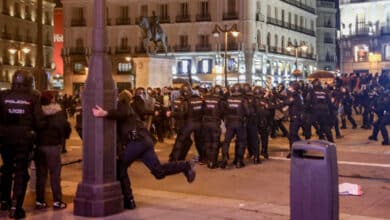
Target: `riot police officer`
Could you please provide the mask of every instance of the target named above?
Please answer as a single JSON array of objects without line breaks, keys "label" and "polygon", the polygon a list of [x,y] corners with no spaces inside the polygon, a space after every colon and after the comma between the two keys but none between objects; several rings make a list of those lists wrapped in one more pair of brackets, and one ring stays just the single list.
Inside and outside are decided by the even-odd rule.
[{"label": "riot police officer", "polygon": [[226,168],[229,156],[229,147],[230,143],[235,135],[237,139],[236,159],[236,168],[240,168],[245,166],[243,160],[246,143],[247,139],[246,128],[246,118],[249,114],[249,109],[247,101],[243,98],[242,93],[242,89],[239,83],[232,86],[230,95],[226,101],[225,111],[224,119],[225,117],[226,132],[225,137],[222,148],[223,157],[222,159],[221,168]]},{"label": "riot police officer", "polygon": [[[192,143],[191,138],[191,134],[196,131],[196,132],[200,132],[201,128],[202,115],[203,111],[203,100],[198,96],[194,96],[191,89],[190,85],[183,85],[180,90],[181,97],[180,97],[174,101],[174,110],[172,114],[176,121],[177,137],[171,153],[169,160],[172,161],[183,160],[186,156]],[[203,148],[199,150],[200,145],[197,145],[199,154],[200,160],[204,160],[204,152]]]},{"label": "riot police officer", "polygon": [[[270,105],[269,101],[265,96],[265,91],[262,87],[258,86],[256,86],[253,91],[255,97],[254,101],[256,112],[258,131],[260,135],[261,143],[261,155],[266,159],[270,158],[269,157],[268,150],[269,126],[269,122],[271,115],[271,113],[269,109],[269,105]],[[257,147],[254,152],[255,159],[256,159],[260,161],[259,154],[259,147]]]},{"label": "riot police officer", "polygon": [[254,164],[258,164],[262,162],[261,161],[259,155],[259,147],[258,128],[257,123],[253,123],[253,122],[257,122],[257,116],[255,106],[255,98],[252,91],[251,86],[247,83],[246,82],[243,86],[244,99],[245,98],[248,104],[248,109],[249,111],[246,120],[247,120],[246,124],[247,134],[247,146],[249,154],[255,155],[254,156],[253,160]]},{"label": "riot police officer", "polygon": [[372,135],[367,139],[377,141],[377,136],[379,131],[382,131],[381,132],[383,139],[382,145],[390,145],[390,142],[388,134],[386,127],[386,125],[390,124],[390,90],[384,91],[383,90],[379,92],[379,96],[373,107],[373,109],[376,113],[378,117],[377,121],[374,123],[374,127],[372,133]]},{"label": "riot police officer", "polygon": [[[295,142],[300,140],[300,138],[298,132],[299,128],[303,126],[304,123],[303,118],[304,105],[303,98],[299,91],[300,86],[299,86],[298,82],[294,81],[292,82],[291,82],[287,90],[287,97],[278,104],[272,106],[272,108],[282,108],[288,106],[290,122],[289,127],[289,144],[290,150],[291,152],[292,144]],[[290,152],[287,156],[287,158],[290,158],[291,154]]]},{"label": "riot police officer", "polygon": [[220,125],[221,127],[221,121],[223,117],[223,106],[224,106],[222,98],[223,92],[222,87],[217,85],[212,90],[210,94],[205,96],[204,100],[203,113],[203,118],[202,116],[203,123],[203,127],[204,145],[206,153],[207,163],[208,168],[214,169],[218,167],[217,161],[220,141],[221,130]]},{"label": "riot police officer", "polygon": [[326,90],[321,87],[321,82],[317,79],[312,82],[313,88],[309,94],[308,92],[307,99],[308,104],[310,107],[310,111],[312,114],[312,118],[314,122],[318,123],[319,127],[318,134],[320,139],[324,139],[324,133],[328,141],[334,142],[334,140],[331,132],[332,112],[333,114],[332,107],[330,97]]},{"label": "riot police officer", "polygon": [[[23,70],[17,70],[13,76],[11,89],[0,93],[0,138],[2,146],[1,151],[2,159],[4,163],[1,188],[2,193],[1,198],[1,207],[4,211],[10,208],[9,217],[18,219],[25,217],[25,212],[22,207],[26,191],[27,184],[29,179],[28,169],[29,161],[29,156],[32,150],[35,137],[35,130],[42,126],[42,116],[40,100],[40,94],[33,90],[33,77],[31,73]],[[13,195],[11,201],[11,186],[14,178],[13,188]]]}]

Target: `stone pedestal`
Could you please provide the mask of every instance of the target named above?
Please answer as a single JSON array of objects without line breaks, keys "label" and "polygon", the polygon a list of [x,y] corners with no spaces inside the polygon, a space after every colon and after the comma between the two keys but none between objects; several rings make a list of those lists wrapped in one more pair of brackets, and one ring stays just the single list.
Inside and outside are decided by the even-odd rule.
[{"label": "stone pedestal", "polygon": [[148,57],[133,57],[136,68],[136,87],[153,87],[153,88],[157,87],[172,86],[172,68],[175,64],[175,61],[173,57],[165,57],[152,56]]}]

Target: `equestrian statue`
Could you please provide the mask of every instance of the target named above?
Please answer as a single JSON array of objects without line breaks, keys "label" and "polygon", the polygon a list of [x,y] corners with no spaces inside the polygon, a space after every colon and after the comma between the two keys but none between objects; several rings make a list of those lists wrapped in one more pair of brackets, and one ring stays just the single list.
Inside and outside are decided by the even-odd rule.
[{"label": "equestrian statue", "polygon": [[160,48],[161,46],[164,51],[166,55],[167,53],[167,37],[161,26],[159,22],[159,17],[155,15],[155,14],[154,10],[151,17],[150,18],[143,16],[140,21],[139,24],[140,28],[144,31],[145,37],[143,40],[143,46],[145,50],[148,55],[155,54]]}]

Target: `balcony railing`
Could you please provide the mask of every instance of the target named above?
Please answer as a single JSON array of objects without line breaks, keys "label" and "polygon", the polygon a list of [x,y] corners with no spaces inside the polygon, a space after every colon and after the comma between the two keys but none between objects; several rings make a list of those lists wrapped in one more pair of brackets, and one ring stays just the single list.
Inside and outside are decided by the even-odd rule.
[{"label": "balcony railing", "polygon": [[198,22],[207,21],[211,21],[211,16],[208,12],[207,14],[197,14],[196,17],[196,21]]},{"label": "balcony railing", "polygon": [[388,24],[386,25],[381,27],[381,34],[386,35],[390,34],[390,24]]},{"label": "balcony railing", "polygon": [[177,52],[190,52],[191,50],[191,45],[175,45],[174,47],[174,51]]},{"label": "balcony railing", "polygon": [[31,13],[27,13],[26,11],[25,15],[25,19],[31,21],[32,21],[32,18]]},{"label": "balcony railing", "polygon": [[265,16],[264,15],[260,13],[256,13],[256,21],[263,22],[265,21]]},{"label": "balcony railing", "polygon": [[335,8],[335,2],[333,1],[323,1],[319,0],[321,1],[317,1],[317,7],[331,8]]},{"label": "balcony railing", "polygon": [[6,32],[2,32],[1,34],[1,38],[6,40],[10,40],[11,38],[10,34]]},{"label": "balcony railing", "polygon": [[315,14],[315,8],[309,6],[296,0],[281,0],[281,1],[297,7],[302,9],[310,13]]},{"label": "balcony railing", "polygon": [[226,12],[224,13],[223,14],[223,20],[237,20],[238,18],[238,13],[236,12]]},{"label": "balcony railing", "polygon": [[267,24],[270,24],[285,28],[298,32],[313,36],[315,36],[315,34],[314,30],[311,30],[298,26],[297,25],[286,22],[283,21],[275,18],[269,17],[267,17]]},{"label": "balcony railing", "polygon": [[198,51],[211,51],[212,49],[211,45],[209,44],[197,44],[195,48],[197,52]]},{"label": "balcony railing", "polygon": [[130,18],[128,17],[120,17],[116,18],[116,25],[130,25]]},{"label": "balcony railing", "polygon": [[[227,50],[230,51],[238,50],[239,47],[237,43],[228,43],[227,46]],[[222,45],[221,48],[222,51],[226,50],[225,49],[225,45]]]},{"label": "balcony railing", "polygon": [[[280,47],[270,46],[268,44],[268,52],[271,53],[279,54],[284,55],[295,57],[295,52],[293,50],[289,51],[284,48]],[[302,58],[311,59],[315,60],[315,55],[312,53],[306,53],[298,52],[298,57]]]},{"label": "balcony railing", "polygon": [[75,27],[80,26],[86,26],[86,22],[85,18],[79,18],[77,19],[72,19],[71,22],[71,26]]},{"label": "balcony railing", "polygon": [[53,43],[51,41],[47,40],[46,42],[45,40],[44,46],[49,46],[49,47],[53,46]]},{"label": "balcony railing", "polygon": [[135,49],[135,53],[138,54],[142,54],[146,53],[146,51],[142,45],[140,46],[136,46]]},{"label": "balcony railing", "polygon": [[160,23],[170,23],[170,16],[161,16],[160,19]]},{"label": "balcony railing", "polygon": [[191,22],[190,15],[180,15],[176,16],[176,22],[179,23]]},{"label": "balcony railing", "polygon": [[73,48],[69,48],[69,55],[85,55],[86,53],[86,48],[82,47],[75,47]]},{"label": "balcony railing", "polygon": [[127,46],[123,47],[125,46],[119,46],[121,47],[116,47],[115,49],[115,53],[118,54],[130,54],[131,52],[131,47]]},{"label": "balcony railing", "polygon": [[323,42],[325,43],[332,44],[334,43],[334,40],[331,38],[324,38]]},{"label": "balcony railing", "polygon": [[32,36],[26,36],[25,42],[29,43],[33,43],[33,39]]}]

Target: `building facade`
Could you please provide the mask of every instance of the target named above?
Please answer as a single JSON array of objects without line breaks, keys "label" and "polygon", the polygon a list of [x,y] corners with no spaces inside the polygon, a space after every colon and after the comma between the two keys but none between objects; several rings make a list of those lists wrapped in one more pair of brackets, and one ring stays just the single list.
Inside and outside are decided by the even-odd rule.
[{"label": "building facade", "polygon": [[[224,84],[225,43],[223,32],[218,38],[214,38],[212,33],[217,24],[222,28],[237,25],[240,34],[236,38],[229,34],[226,45],[227,49],[227,76],[229,84],[237,82],[248,82],[254,84],[272,84],[289,81],[296,62],[295,50],[286,50],[289,44],[297,46],[306,45],[308,50],[298,49],[297,58],[298,68],[302,70],[304,77],[316,69],[316,18],[316,0],[307,0],[303,3],[297,0],[187,0],[180,1],[174,0],[160,0],[136,1],[108,0],[106,4],[107,32],[107,52],[111,59],[114,79],[118,83],[118,87],[132,87],[134,79],[131,69],[131,57],[144,56],[145,52],[142,44],[143,32],[137,24],[142,16],[151,16],[154,12],[159,18],[160,23],[168,38],[168,54],[174,57],[176,64],[172,69],[173,78],[191,79],[205,84]],[[65,84],[66,92],[71,92],[81,86],[86,77],[92,39],[92,0],[63,0],[64,12],[64,47],[63,51]]]},{"label": "building facade", "polygon": [[390,0],[374,0],[366,1],[340,0],[340,19],[341,25],[340,42],[341,64],[341,71],[344,73],[360,73],[364,72],[369,73],[374,73],[390,72]]},{"label": "building facade", "polygon": [[337,37],[336,39],[337,28],[336,24],[337,10],[337,6],[335,0],[317,0],[317,31],[316,35],[317,39],[317,47],[318,63],[317,65],[318,69],[324,70],[335,71],[336,69],[337,58],[336,49]]},{"label": "building facade", "polygon": [[[37,4],[36,0],[27,1],[17,0],[1,0],[0,3],[0,59],[0,88],[2,89],[9,88],[13,73],[19,69],[25,69],[29,71],[33,71],[37,60],[38,35],[37,31],[38,27],[36,19],[37,15]],[[43,0],[42,15],[42,26],[43,58],[43,67],[48,74],[53,70],[54,66],[52,59],[53,59],[53,13],[55,4]]]}]

